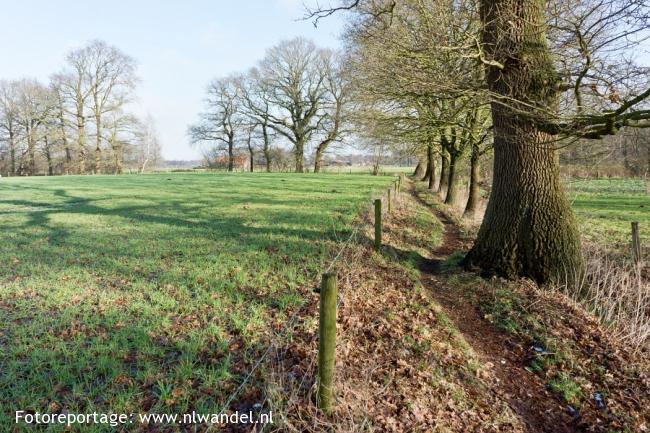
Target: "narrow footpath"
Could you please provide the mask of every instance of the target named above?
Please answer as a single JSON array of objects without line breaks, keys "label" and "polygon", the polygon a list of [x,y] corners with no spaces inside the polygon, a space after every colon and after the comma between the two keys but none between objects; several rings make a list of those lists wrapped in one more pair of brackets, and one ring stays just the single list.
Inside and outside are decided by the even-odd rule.
[{"label": "narrow footpath", "polygon": [[[578,431],[565,405],[552,395],[538,376],[526,369],[528,348],[522,347],[510,336],[500,331],[483,317],[480,311],[465,298],[464,294],[450,287],[440,265],[455,251],[467,251],[468,245],[461,238],[459,229],[448,217],[438,210],[430,209],[444,225],[444,237],[442,245],[433,251],[431,259],[423,259],[420,264],[421,279],[423,285],[431,295],[443,308],[446,314],[453,320],[465,339],[482,361],[483,365],[491,374],[490,386],[493,393],[509,405],[512,410],[519,416],[526,428],[526,432],[561,433]],[[424,202],[416,196],[416,200],[426,206]]]}]

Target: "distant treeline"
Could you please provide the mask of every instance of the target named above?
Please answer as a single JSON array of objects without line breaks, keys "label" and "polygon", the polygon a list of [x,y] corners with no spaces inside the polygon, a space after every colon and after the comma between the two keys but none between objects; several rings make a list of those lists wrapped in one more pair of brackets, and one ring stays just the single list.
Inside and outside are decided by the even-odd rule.
[{"label": "distant treeline", "polygon": [[142,170],[160,158],[160,147],[151,118],[142,120],[127,111],[128,105],[134,99],[137,80],[135,61],[117,48],[100,41],[92,41],[84,47],[70,51],[65,58],[65,65],[61,71],[53,74],[47,84],[28,78],[0,81],[0,175],[8,176],[49,174],[121,173],[125,168]]}]

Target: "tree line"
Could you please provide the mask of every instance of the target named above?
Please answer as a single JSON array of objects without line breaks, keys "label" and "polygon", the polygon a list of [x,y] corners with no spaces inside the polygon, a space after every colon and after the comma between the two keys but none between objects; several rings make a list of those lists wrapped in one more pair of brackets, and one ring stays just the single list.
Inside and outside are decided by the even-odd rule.
[{"label": "tree line", "polygon": [[[637,64],[635,52],[650,36],[650,4],[642,0],[422,0],[343,0],[333,7],[312,9],[307,16],[317,22],[335,13],[347,13],[350,24],[346,35],[355,83],[356,101],[362,104],[355,114],[368,126],[363,130],[381,144],[407,145],[421,157],[429,187],[442,189],[446,203],[456,202],[457,170],[460,160],[470,158],[472,185],[470,195],[475,194],[480,156],[491,151],[493,160],[492,181],[487,208],[476,241],[464,261],[465,265],[508,277],[525,276],[540,282],[558,281],[576,283],[584,269],[578,228],[560,177],[559,154],[578,145],[585,147],[634,128],[650,127],[650,69]],[[440,181],[434,180],[440,170]]]},{"label": "tree line", "polygon": [[293,158],[293,168],[296,173],[306,171],[306,153],[313,149],[313,172],[320,172],[324,156],[331,145],[341,142],[349,132],[348,121],[351,104],[348,74],[341,54],[334,51],[320,48],[310,41],[303,38],[296,38],[278,44],[267,51],[266,56],[247,72],[216,79],[208,85],[204,111],[200,114],[198,123],[189,126],[188,135],[195,145],[204,145],[204,153],[210,160],[225,156],[227,170],[233,171],[238,150],[243,149],[249,156],[249,169],[253,172],[256,155],[260,155],[266,171],[271,171],[277,159],[282,157],[281,145],[288,144]]},{"label": "tree line", "polygon": [[6,176],[33,175],[122,173],[125,167],[143,170],[160,156],[160,146],[151,117],[140,119],[128,112],[128,104],[134,100],[137,81],[135,60],[118,49],[101,41],[97,40],[67,53],[62,71],[52,74],[47,84],[28,78],[0,81],[0,174]]}]

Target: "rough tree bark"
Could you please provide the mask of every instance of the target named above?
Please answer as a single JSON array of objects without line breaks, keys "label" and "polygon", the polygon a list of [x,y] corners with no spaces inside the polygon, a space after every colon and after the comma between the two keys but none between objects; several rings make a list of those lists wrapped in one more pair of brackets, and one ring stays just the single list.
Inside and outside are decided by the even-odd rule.
[{"label": "rough tree bark", "polygon": [[424,170],[422,162],[421,162],[418,157],[418,161],[416,167],[414,171],[413,176],[416,179],[420,179],[422,178],[424,174]]},{"label": "rough tree bark", "polygon": [[35,159],[35,154],[36,146],[34,134],[34,126],[31,120],[27,120],[25,126],[26,133],[27,151],[28,158],[27,165],[27,175],[31,176],[35,175],[35,166],[36,168]]},{"label": "rough tree bark", "polygon": [[13,130],[14,129],[10,129],[9,134],[9,139],[10,161],[10,175],[15,177],[16,173],[16,151],[15,134]]},{"label": "rough tree bark", "polygon": [[435,155],[433,151],[433,143],[429,143],[427,147],[427,179],[428,183],[427,187],[431,190],[434,190],[434,185],[436,181],[436,159]]},{"label": "rough tree bark", "polygon": [[102,134],[101,136],[102,126],[102,119],[100,114],[96,114],[95,117],[96,132],[95,149],[95,157],[94,170],[93,170],[95,174],[101,174],[101,153],[102,151],[101,146]]},{"label": "rough tree bark", "polygon": [[302,136],[296,139],[294,150],[295,162],[295,173],[304,173],[304,142]]},{"label": "rough tree bark", "polygon": [[53,165],[53,161],[51,153],[49,140],[47,134],[45,134],[43,138],[44,140],[44,153],[45,155],[48,168],[48,176],[53,176],[54,174]]},{"label": "rough tree bark", "polygon": [[445,204],[452,206],[456,205],[458,201],[458,175],[457,166],[459,158],[459,153],[453,151],[449,152],[447,184],[447,190],[445,196]]},{"label": "rough tree bark", "polygon": [[70,173],[70,169],[72,158],[70,146],[65,127],[65,123],[63,115],[63,109],[59,109],[59,125],[61,137],[65,155],[64,166],[64,171],[66,175]]},{"label": "rough tree bark", "polygon": [[322,146],[318,146],[316,150],[314,162],[314,173],[319,173],[321,169],[323,154],[324,156],[324,150],[320,147]]},{"label": "rough tree bark", "polygon": [[470,219],[475,219],[480,198],[480,185],[479,187],[480,179],[480,147],[478,143],[473,143],[470,158],[470,169],[469,192],[467,201],[463,216]]},{"label": "rough tree bark", "polygon": [[271,162],[270,145],[270,141],[268,131],[268,127],[266,123],[262,123],[263,145],[263,152],[265,159],[266,168],[266,172],[271,172]]},{"label": "rough tree bark", "polygon": [[438,189],[438,193],[442,194],[447,192],[449,181],[449,155],[447,151],[443,148],[441,151],[441,168],[440,179]]},{"label": "rough tree bark", "polygon": [[78,135],[77,139],[78,153],[79,160],[78,161],[78,170],[79,174],[85,173],[86,163],[86,141],[85,118],[83,112],[83,106],[78,105],[76,118],[77,120],[77,131]]},{"label": "rough tree bark", "polygon": [[508,277],[529,277],[541,283],[566,280],[571,283],[582,269],[579,233],[573,214],[560,181],[558,155],[554,145],[554,138],[543,131],[540,125],[543,111],[557,110],[559,102],[559,81],[545,37],[544,0],[481,0],[481,19],[484,27],[483,42],[486,58],[494,60],[486,69],[486,81],[491,93],[500,96],[491,106],[494,129],[494,175],[491,195],[483,222],[474,245],[464,263]]},{"label": "rough tree bark", "polygon": [[228,139],[228,163],[227,161],[228,167],[228,172],[233,172],[234,170],[234,134],[229,134]]},{"label": "rough tree bark", "polygon": [[255,152],[254,147],[252,141],[252,131],[250,131],[248,137],[247,142],[247,146],[249,153],[249,170],[252,174],[254,171],[254,154]]},{"label": "rough tree bark", "polygon": [[429,159],[428,149],[428,145],[427,148],[427,160],[426,169],[424,170],[424,174],[422,175],[420,180],[423,181],[427,181],[429,178],[431,173],[432,167],[432,162],[430,158]]}]

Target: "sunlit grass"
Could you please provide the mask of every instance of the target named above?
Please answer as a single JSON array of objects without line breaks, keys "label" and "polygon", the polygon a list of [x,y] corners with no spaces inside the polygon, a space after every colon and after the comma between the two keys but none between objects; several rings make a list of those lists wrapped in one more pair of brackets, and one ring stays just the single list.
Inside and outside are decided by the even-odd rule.
[{"label": "sunlit grass", "polygon": [[[313,286],[331,251],[349,231],[359,210],[370,204],[370,194],[387,186],[392,178],[364,176],[261,174],[162,174],[141,176],[100,176],[44,178],[4,178],[0,180],[0,347],[0,426],[13,425],[13,410],[85,412],[217,411],[251,365],[272,320],[281,320],[285,310],[299,304]],[[84,431],[109,431],[89,426]]]},{"label": "sunlit grass", "polygon": [[587,240],[617,249],[628,248],[630,241],[630,225],[632,221],[639,221],[642,234],[646,239],[650,239],[650,195],[647,195],[645,181],[641,179],[598,179],[596,180],[573,180],[568,184],[569,196],[581,226],[582,235]]}]

